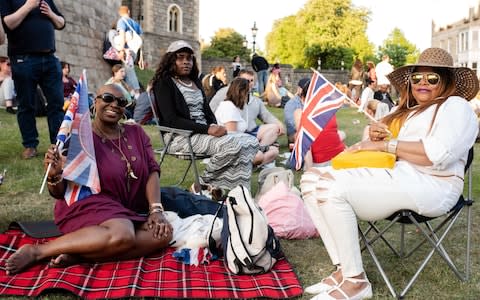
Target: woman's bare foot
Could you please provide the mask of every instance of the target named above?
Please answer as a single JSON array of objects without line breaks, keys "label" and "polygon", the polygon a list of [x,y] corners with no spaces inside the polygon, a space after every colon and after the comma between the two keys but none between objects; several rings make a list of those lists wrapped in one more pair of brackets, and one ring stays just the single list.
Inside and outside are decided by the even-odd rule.
[{"label": "woman's bare foot", "polygon": [[[342,272],[340,267],[337,267],[336,271],[335,271],[329,276],[322,280],[322,282],[331,286],[334,286],[342,282],[343,281],[343,277]],[[333,277],[333,281],[332,279]]]},{"label": "woman's bare foot", "polygon": [[344,299],[345,294],[352,298],[359,299],[367,298],[371,297],[372,293],[371,289],[371,285],[366,277],[364,273],[359,275],[351,278],[347,278],[335,289],[333,289],[327,294],[335,299]]},{"label": "woman's bare foot", "polygon": [[321,281],[305,288],[305,292],[309,294],[319,294],[325,292],[338,285],[343,281],[343,277],[342,275],[341,268],[337,265],[337,270],[332,273],[332,274],[325,278]]},{"label": "woman's bare foot", "polygon": [[13,275],[18,273],[22,271],[32,265],[39,260],[39,251],[37,246],[30,244],[26,244],[18,249],[14,254],[9,257],[6,263],[6,273],[9,275]]},{"label": "woman's bare foot", "polygon": [[53,268],[65,268],[75,264],[78,264],[81,260],[79,256],[68,254],[61,254],[56,257],[51,259],[49,266]]}]

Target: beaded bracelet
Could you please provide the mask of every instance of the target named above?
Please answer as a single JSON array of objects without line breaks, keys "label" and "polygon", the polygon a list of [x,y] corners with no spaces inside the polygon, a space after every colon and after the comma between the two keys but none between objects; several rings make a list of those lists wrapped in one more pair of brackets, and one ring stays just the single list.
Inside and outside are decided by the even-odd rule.
[{"label": "beaded bracelet", "polygon": [[158,208],[154,208],[149,211],[149,215],[151,215],[151,214],[160,212],[162,213],[164,212],[163,209]]},{"label": "beaded bracelet", "polygon": [[150,213],[155,212],[162,212],[164,211],[164,207],[163,207],[162,203],[154,203],[150,205]]},{"label": "beaded bracelet", "polygon": [[[59,175],[61,176],[49,177],[47,180],[47,184],[51,186],[55,186],[60,183],[63,182],[63,176]],[[51,181],[55,179],[58,178],[57,180],[53,181]]]}]

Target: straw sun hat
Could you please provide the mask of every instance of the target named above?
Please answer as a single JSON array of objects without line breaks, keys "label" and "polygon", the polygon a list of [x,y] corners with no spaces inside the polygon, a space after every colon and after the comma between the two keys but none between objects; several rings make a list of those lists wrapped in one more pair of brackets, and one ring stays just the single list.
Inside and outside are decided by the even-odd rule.
[{"label": "straw sun hat", "polygon": [[417,64],[403,66],[395,70],[389,74],[387,76],[391,83],[398,90],[406,90],[408,81],[410,75],[417,66],[425,66],[449,69],[453,77],[453,81],[455,85],[455,91],[454,95],[457,95],[469,100],[473,99],[476,95],[479,89],[479,82],[475,72],[469,68],[461,67],[454,67],[452,56],[446,51],[440,48],[428,48],[420,54]]}]

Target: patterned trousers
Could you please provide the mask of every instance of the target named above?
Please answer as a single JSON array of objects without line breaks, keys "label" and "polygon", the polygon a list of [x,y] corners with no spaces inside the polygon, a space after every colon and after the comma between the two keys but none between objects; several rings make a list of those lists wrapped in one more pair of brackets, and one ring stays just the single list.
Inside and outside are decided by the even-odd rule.
[{"label": "patterned trousers", "polygon": [[[210,184],[223,189],[230,190],[238,185],[242,185],[250,189],[254,158],[258,151],[259,146],[258,141],[254,136],[243,134],[228,134],[221,137],[217,137],[205,134],[194,134],[191,138],[194,153],[204,153],[210,155],[210,160],[205,169],[200,179],[206,184]],[[177,136],[172,142],[170,149],[172,151],[189,151],[186,137]]]}]

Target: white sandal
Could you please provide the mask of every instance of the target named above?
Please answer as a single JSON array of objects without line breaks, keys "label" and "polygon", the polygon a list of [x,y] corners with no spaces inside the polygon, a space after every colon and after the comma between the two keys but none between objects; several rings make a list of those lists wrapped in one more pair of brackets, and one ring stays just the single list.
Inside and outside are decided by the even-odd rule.
[{"label": "white sandal", "polygon": [[[341,299],[350,300],[360,300],[364,299],[371,298],[373,294],[372,291],[372,287],[370,283],[367,278],[362,279],[352,278],[346,278],[338,285],[334,286],[329,290],[315,296],[310,300],[337,300],[329,294],[334,291],[337,291],[342,294],[343,298]],[[362,290],[356,294],[350,297],[339,287],[346,281],[349,281],[353,283],[368,283],[368,285]]]},{"label": "white sandal", "polygon": [[333,287],[338,285],[338,283],[331,275],[326,278],[327,279],[329,279],[333,281],[334,283],[334,285],[330,285],[323,282],[323,281],[309,286],[305,288],[304,292],[310,294],[318,294],[323,293],[328,291]]},{"label": "white sandal", "polygon": [[[322,280],[322,281],[315,284],[309,286],[305,288],[304,292],[310,294],[318,294],[329,291],[332,287],[337,286],[339,284],[336,280],[332,275],[331,275]],[[334,283],[333,285],[329,285],[329,284],[322,282],[326,279],[330,279]],[[337,268],[332,274],[341,270],[341,267],[337,266]]]}]

